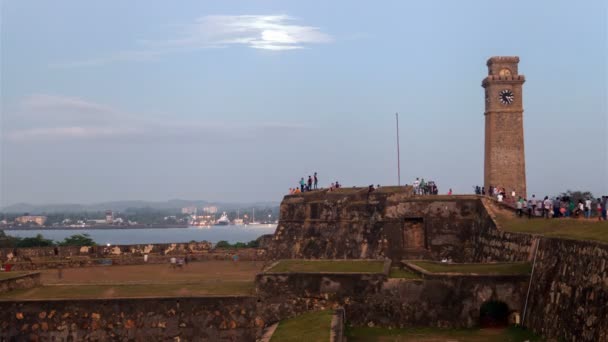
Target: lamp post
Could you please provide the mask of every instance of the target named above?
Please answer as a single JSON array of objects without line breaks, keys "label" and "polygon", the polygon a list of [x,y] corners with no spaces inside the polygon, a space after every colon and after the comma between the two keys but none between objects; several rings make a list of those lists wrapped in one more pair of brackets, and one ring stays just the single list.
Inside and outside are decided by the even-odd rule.
[{"label": "lamp post", "polygon": [[399,187],[400,185],[400,157],[399,130],[399,122],[398,113],[395,113],[396,119],[396,128],[397,148],[397,164],[398,182]]}]

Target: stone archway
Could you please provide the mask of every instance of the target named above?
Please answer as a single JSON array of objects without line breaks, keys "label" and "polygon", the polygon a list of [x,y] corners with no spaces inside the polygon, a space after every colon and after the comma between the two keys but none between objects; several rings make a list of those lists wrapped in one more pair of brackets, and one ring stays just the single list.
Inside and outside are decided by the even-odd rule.
[{"label": "stone archway", "polygon": [[483,328],[488,328],[505,327],[509,325],[509,322],[511,311],[506,303],[502,301],[494,300],[490,300],[483,303],[480,308],[479,325]]}]

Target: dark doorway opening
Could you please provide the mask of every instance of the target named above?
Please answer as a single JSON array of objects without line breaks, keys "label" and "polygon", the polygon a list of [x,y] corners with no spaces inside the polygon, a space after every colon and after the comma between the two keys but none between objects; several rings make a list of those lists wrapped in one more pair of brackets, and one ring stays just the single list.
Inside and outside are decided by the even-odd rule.
[{"label": "dark doorway opening", "polygon": [[507,304],[501,301],[488,301],[483,303],[480,309],[480,326],[483,328],[491,328],[504,327],[508,326],[509,322],[509,314],[510,310]]}]

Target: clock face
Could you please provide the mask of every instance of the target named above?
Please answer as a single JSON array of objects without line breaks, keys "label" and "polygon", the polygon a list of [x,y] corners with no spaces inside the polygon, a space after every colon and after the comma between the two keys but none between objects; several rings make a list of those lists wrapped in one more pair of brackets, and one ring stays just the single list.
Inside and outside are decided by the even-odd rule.
[{"label": "clock face", "polygon": [[514,100],[514,96],[511,90],[505,89],[499,92],[499,99],[502,104],[508,105],[512,104],[513,100]]}]

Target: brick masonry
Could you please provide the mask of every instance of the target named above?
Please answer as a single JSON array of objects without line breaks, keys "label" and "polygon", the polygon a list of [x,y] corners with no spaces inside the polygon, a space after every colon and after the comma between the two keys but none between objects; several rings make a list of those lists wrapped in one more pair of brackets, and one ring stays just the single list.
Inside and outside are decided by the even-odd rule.
[{"label": "brick masonry", "polygon": [[[525,80],[524,76],[518,74],[519,57],[492,57],[487,61],[488,71],[488,76],[483,80],[482,85],[485,90],[485,148],[484,171],[484,188],[489,189],[491,185],[505,188],[509,194],[514,190],[517,196],[526,197],[526,184],[523,121],[523,92],[522,87]],[[501,102],[499,93],[504,90],[510,90],[513,95],[513,102],[509,104]]]}]

